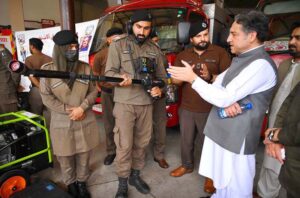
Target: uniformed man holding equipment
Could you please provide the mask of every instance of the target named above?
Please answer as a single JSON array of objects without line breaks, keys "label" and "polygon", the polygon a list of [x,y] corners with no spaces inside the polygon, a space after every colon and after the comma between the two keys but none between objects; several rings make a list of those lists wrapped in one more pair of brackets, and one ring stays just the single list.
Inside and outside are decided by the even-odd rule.
[{"label": "uniformed man holding equipment", "polygon": [[119,180],[119,186],[116,197],[121,198],[127,197],[128,186],[127,182],[129,176],[129,184],[134,186],[141,193],[146,194],[150,192],[150,188],[140,177],[140,170],[145,166],[145,148],[148,144],[150,140],[152,131],[152,112],[153,108],[152,104],[154,99],[161,96],[161,89],[158,87],[148,87],[146,91],[142,85],[132,85],[132,79],[155,78],[163,79],[166,75],[163,63],[162,53],[157,45],[149,38],[152,28],[152,19],[150,14],[145,10],[137,10],[132,16],[128,24],[128,36],[120,39],[114,42],[110,45],[105,73],[107,76],[120,77],[125,79],[115,87],[114,94],[114,100],[115,104],[113,112],[115,118],[114,139],[117,147],[116,151],[117,173]]}]

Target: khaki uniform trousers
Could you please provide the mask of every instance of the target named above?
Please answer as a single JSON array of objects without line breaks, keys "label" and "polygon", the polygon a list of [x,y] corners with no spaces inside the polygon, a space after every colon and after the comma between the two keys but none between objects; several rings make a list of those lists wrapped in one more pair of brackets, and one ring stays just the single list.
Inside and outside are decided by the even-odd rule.
[{"label": "khaki uniform trousers", "polygon": [[115,103],[113,114],[115,118],[114,139],[117,147],[116,152],[116,161],[117,173],[118,177],[126,178],[130,175],[131,169],[141,170],[145,164],[145,149],[149,142],[151,138],[152,128],[152,112],[153,110],[152,105],[132,105],[119,103]]},{"label": "khaki uniform trousers", "polygon": [[180,108],[179,113],[180,130],[181,138],[181,155],[182,165],[187,168],[193,168],[194,166],[194,146],[196,138],[197,132],[198,132],[200,140],[200,142],[197,142],[196,145],[200,145],[200,155],[201,153],[204,139],[204,135],[203,132],[207,119],[208,115],[208,113],[197,113],[193,112]]},{"label": "khaki uniform trousers", "polygon": [[67,185],[71,184],[77,181],[84,182],[87,180],[90,174],[89,166],[89,162],[90,152],[85,152],[81,153],[78,153],[74,155],[70,156],[57,156],[57,159],[60,164],[62,175],[63,182]]},{"label": "khaki uniform trousers", "polygon": [[160,160],[164,158],[164,153],[166,142],[166,124],[167,120],[166,111],[166,101],[165,97],[155,101],[153,104],[153,138],[152,136],[153,142],[153,154],[155,159]]},{"label": "khaki uniform trousers", "polygon": [[116,146],[114,140],[114,136],[113,129],[115,125],[115,120],[113,116],[113,109],[114,105],[113,98],[114,97],[113,93],[109,93],[102,90],[101,95],[101,100],[103,111],[103,117],[104,127],[106,135],[106,150],[108,155],[111,155],[116,153]]}]

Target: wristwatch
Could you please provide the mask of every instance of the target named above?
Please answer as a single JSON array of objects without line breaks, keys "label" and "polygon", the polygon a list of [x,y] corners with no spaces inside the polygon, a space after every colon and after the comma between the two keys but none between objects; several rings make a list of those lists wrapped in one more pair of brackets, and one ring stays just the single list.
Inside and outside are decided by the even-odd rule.
[{"label": "wristwatch", "polygon": [[274,143],[279,143],[279,141],[274,141],[273,138],[275,134],[275,130],[271,130],[268,135],[269,136],[267,136],[270,141]]}]

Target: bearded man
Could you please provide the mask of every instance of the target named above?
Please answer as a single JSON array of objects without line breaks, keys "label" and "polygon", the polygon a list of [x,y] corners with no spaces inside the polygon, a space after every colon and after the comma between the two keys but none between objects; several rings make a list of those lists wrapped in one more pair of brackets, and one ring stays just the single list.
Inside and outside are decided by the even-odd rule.
[{"label": "bearded man", "polygon": [[[202,151],[203,139],[204,139],[203,130],[207,120],[208,114],[211,109],[212,105],[204,100],[191,86],[191,84],[177,80],[172,78],[172,82],[182,86],[182,100],[179,112],[179,116],[181,139],[181,158],[182,164],[171,172],[170,175],[174,177],[179,177],[187,173],[193,172],[194,166],[194,145],[197,133],[200,135],[200,142],[196,144],[200,146]],[[209,83],[213,82],[216,76],[227,69],[231,61],[229,54],[224,49],[209,42],[209,30],[207,22],[202,20],[192,24],[189,33],[191,43],[194,47],[189,48],[178,54],[174,65],[184,67],[180,60],[185,60],[195,66],[193,70],[202,79]],[[204,191],[208,193],[213,193],[215,189],[214,189],[212,180],[206,179],[204,187]]]},{"label": "bearded man", "polygon": [[114,137],[116,148],[116,161],[117,173],[119,181],[119,186],[115,198],[128,198],[128,179],[130,185],[134,186],[138,191],[144,194],[150,193],[150,188],[146,182],[140,177],[140,172],[143,168],[145,164],[145,149],[151,139],[152,127],[153,98],[161,98],[162,91],[157,85],[146,91],[142,85],[132,85],[132,79],[142,79],[148,76],[154,79],[163,79],[166,75],[162,53],[157,45],[151,41],[150,34],[152,30],[152,16],[147,10],[138,10],[132,15],[128,24],[128,36],[112,42],[109,48],[108,56],[105,71],[105,75],[115,77],[120,77],[125,79],[114,88],[114,99],[115,105],[113,110],[113,114],[115,118]]}]

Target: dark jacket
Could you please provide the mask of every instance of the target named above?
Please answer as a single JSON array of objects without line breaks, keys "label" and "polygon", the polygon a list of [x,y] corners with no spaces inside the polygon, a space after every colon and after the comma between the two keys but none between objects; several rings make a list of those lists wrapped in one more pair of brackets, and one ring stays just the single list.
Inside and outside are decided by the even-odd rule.
[{"label": "dark jacket", "polygon": [[280,173],[279,179],[281,184],[287,191],[290,194],[294,197],[299,197],[300,193],[300,184],[299,180],[300,176],[300,82],[299,82],[283,103],[277,115],[274,127],[282,128],[282,130],[279,134],[278,138],[281,144],[285,146],[286,155],[286,159]]}]

